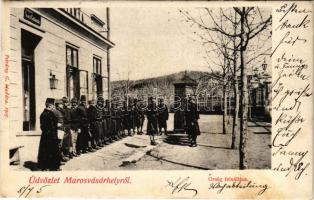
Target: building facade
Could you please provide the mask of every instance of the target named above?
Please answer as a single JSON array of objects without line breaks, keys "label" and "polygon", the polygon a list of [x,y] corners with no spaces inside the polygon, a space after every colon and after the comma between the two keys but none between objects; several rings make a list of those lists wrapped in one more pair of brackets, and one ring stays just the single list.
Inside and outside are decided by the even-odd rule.
[{"label": "building facade", "polygon": [[18,135],[38,134],[40,129],[39,117],[45,106],[45,100],[47,97],[54,98],[62,98],[64,95],[70,99],[74,97],[79,99],[81,95],[86,95],[88,100],[96,99],[98,94],[102,94],[106,99],[110,99],[110,49],[115,45],[110,40],[110,16],[109,9],[91,9],[69,8],[62,9],[56,8],[15,8],[10,11],[10,89],[10,131],[14,132]]}]

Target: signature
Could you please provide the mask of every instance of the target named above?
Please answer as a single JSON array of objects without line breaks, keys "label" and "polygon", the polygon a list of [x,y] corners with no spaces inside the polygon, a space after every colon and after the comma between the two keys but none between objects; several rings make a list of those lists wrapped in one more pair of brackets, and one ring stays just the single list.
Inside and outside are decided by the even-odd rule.
[{"label": "signature", "polygon": [[32,194],[39,194],[44,191],[45,188],[51,185],[44,185],[39,187],[31,186],[30,184],[26,186],[22,186],[17,192],[19,194],[19,198],[25,198]]},{"label": "signature", "polygon": [[172,194],[181,192],[182,191],[187,191],[193,193],[193,197],[195,197],[196,196],[198,192],[197,189],[193,188],[191,182],[189,182],[190,177],[183,178],[179,177],[176,181],[167,180],[167,184],[166,187],[170,187],[171,188],[171,192]]}]

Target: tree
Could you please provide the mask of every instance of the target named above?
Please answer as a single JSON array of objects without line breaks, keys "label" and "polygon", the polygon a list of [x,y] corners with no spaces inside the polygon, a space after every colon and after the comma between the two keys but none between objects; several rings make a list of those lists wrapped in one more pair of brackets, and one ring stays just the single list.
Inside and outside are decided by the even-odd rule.
[{"label": "tree", "polygon": [[119,77],[120,81],[116,81],[116,85],[113,89],[113,96],[120,98],[122,97],[122,100],[126,100],[128,105],[130,90],[132,86],[135,82],[135,81],[130,80],[130,76],[132,72],[133,71],[129,69],[129,67],[128,66],[128,70],[124,76],[124,77],[119,76],[122,74],[118,73],[117,73]]},{"label": "tree", "polygon": [[[226,8],[214,9],[204,8],[198,9],[199,13],[195,16],[189,11],[179,10],[186,17],[186,21],[189,22],[191,27],[198,29],[193,32],[199,38],[202,45],[209,49],[207,52],[215,54],[214,58],[223,59],[223,61],[229,60],[218,66],[223,66],[223,85],[225,87],[226,75],[231,72],[233,75],[233,85],[236,101],[235,102],[239,101],[239,109],[236,104],[235,107],[233,124],[232,142],[231,146],[235,148],[236,126],[239,126],[239,133],[240,137],[239,146],[239,169],[247,169],[246,153],[247,131],[248,91],[248,81],[247,76],[249,63],[257,60],[257,58],[270,52],[271,48],[257,48],[258,44],[257,45],[252,41],[263,38],[263,33],[270,27],[272,20],[271,14],[266,13],[266,14],[256,7],[248,7],[236,8]],[[233,64],[233,70],[228,65],[231,61]],[[270,39],[269,35],[265,35],[266,39]],[[237,122],[237,113],[239,120],[239,124],[235,123]],[[239,71],[240,78],[238,81],[238,69]],[[216,64],[218,63],[212,60],[212,64]],[[239,85],[239,91],[237,93],[238,83]],[[254,54],[249,55],[251,51]],[[236,96],[239,93],[238,99]],[[240,61],[238,66],[238,60]]]}]

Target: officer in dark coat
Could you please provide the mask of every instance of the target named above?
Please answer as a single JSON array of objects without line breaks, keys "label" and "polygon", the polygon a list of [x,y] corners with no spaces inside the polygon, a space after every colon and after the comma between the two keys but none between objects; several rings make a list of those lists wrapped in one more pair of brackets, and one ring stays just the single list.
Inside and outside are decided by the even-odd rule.
[{"label": "officer in dark coat", "polygon": [[148,102],[148,104],[146,112],[148,122],[147,123],[147,133],[150,137],[151,145],[156,145],[155,137],[154,137],[157,133],[158,132],[157,123],[157,107],[155,102],[154,101],[153,97],[149,97]]},{"label": "officer in dark coat", "polygon": [[166,135],[167,133],[167,121],[169,117],[169,112],[167,107],[164,103],[164,100],[163,99],[159,99],[158,106],[157,105],[158,113],[158,122],[159,134],[162,135],[162,129],[163,127]]},{"label": "officer in dark coat", "polygon": [[78,103],[76,98],[75,97],[71,99],[70,120],[71,118],[70,125],[71,129],[72,143],[72,148],[70,149],[72,156],[78,156],[76,146],[77,148],[77,140],[79,128],[79,123],[80,125],[78,111],[77,107],[77,103]]},{"label": "officer in dark coat", "polygon": [[55,100],[51,98],[47,98],[46,103],[46,107],[40,116],[40,127],[42,131],[41,137],[40,140],[38,156],[38,165],[39,169],[44,170],[48,170],[55,171],[60,170],[60,165],[61,159],[59,145],[59,141],[57,135],[57,127],[58,121],[57,117],[52,111],[52,110],[54,106],[54,102]]},{"label": "officer in dark coat", "polygon": [[88,145],[89,140],[90,142],[89,124],[86,105],[87,104],[85,95],[82,95],[80,101],[80,103],[77,109],[78,110],[77,113],[79,117],[79,129],[77,141],[77,152],[78,154],[82,153],[86,153],[86,152],[91,150],[89,146]]},{"label": "officer in dark coat", "polygon": [[195,97],[190,97],[188,101],[188,102],[185,114],[186,124],[187,129],[187,133],[191,138],[191,142],[190,146],[192,147],[196,147],[197,145],[197,144],[196,140],[198,135],[200,135],[200,131],[198,122],[199,116],[198,109],[197,111],[197,106],[195,102]]}]

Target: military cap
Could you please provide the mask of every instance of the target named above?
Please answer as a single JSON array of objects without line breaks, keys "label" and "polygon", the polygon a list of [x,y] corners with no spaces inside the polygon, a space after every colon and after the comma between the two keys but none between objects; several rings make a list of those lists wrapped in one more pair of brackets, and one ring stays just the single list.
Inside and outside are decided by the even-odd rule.
[{"label": "military cap", "polygon": [[67,97],[63,97],[62,100],[63,103],[68,103],[69,102]]},{"label": "military cap", "polygon": [[77,103],[77,99],[78,98],[74,97],[71,99],[71,103]]},{"label": "military cap", "polygon": [[97,99],[98,102],[104,102],[104,98],[102,96],[98,96]]},{"label": "military cap", "polygon": [[86,96],[85,95],[81,95],[80,101],[82,102],[86,102]]},{"label": "military cap", "polygon": [[54,104],[55,103],[55,99],[53,98],[47,98],[45,102],[47,104]]}]

